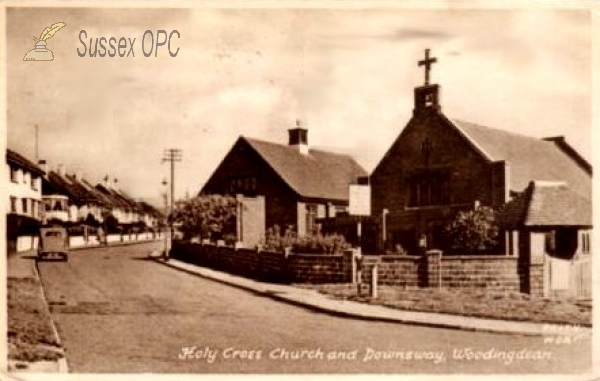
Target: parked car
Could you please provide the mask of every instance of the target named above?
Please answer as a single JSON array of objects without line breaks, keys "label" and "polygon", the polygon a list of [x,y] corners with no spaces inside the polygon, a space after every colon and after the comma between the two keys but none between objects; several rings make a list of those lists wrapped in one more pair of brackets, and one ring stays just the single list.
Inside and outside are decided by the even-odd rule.
[{"label": "parked car", "polygon": [[38,250],[38,258],[43,259],[52,255],[60,256],[64,261],[68,261],[69,251],[69,240],[67,230],[63,227],[41,227],[40,232]]}]

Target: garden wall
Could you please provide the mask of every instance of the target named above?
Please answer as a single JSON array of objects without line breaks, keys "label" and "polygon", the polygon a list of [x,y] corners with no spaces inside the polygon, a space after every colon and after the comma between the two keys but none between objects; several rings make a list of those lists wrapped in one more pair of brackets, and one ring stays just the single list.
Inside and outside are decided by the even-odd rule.
[{"label": "garden wall", "polygon": [[[481,288],[497,290],[529,292],[524,281],[529,273],[530,267],[519,262],[517,257],[497,256],[444,256],[438,251],[431,251],[423,256],[410,256],[406,255],[362,256],[361,281],[365,283],[371,282],[372,268],[377,265],[378,284],[408,288],[425,287],[463,288]],[[298,254],[288,254],[251,250],[190,243],[174,243],[171,257],[203,266],[258,280],[279,283],[351,283],[355,278],[356,265],[351,253],[336,255]],[[532,275],[539,274],[532,270]]]},{"label": "garden wall", "polygon": [[228,247],[222,247],[192,243],[174,243],[171,257],[179,260],[204,266],[218,270],[263,281],[278,283],[337,283],[352,282],[352,263],[349,255],[288,254],[264,251],[258,251],[247,249],[236,249]]}]

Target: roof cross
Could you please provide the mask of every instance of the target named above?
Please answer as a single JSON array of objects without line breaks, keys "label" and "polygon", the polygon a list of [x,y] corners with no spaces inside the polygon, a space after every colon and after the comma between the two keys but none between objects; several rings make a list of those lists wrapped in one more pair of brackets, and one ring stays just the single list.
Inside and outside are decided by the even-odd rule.
[{"label": "roof cross", "polygon": [[437,62],[437,58],[433,57],[430,57],[430,50],[428,47],[425,51],[425,59],[423,60],[418,61],[418,66],[425,66],[425,85],[429,84],[430,73],[432,64]]}]

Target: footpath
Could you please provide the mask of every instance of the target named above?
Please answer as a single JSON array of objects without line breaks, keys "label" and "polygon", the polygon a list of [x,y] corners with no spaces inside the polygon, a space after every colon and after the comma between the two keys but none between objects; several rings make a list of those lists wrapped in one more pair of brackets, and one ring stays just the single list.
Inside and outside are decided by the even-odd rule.
[{"label": "footpath", "polygon": [[[261,282],[188,263],[175,259],[164,260],[156,255],[149,256],[157,262],[188,273],[249,291],[283,302],[336,316],[366,320],[377,321],[473,331],[478,331],[531,336],[545,336],[564,331],[564,325],[491,319],[449,314],[411,311],[345,300],[334,299],[316,291],[292,286]],[[585,335],[591,335],[591,328],[580,327],[579,333]]]},{"label": "footpath", "polygon": [[[48,303],[43,290],[41,280],[37,269],[34,251],[26,251],[20,253],[14,254],[7,257],[7,280],[10,292],[10,283],[14,281],[16,287],[23,286],[23,282],[31,282],[37,290],[28,295],[20,295],[18,289],[13,297],[17,298],[30,297],[29,306],[20,304],[22,300],[15,301],[22,307],[15,307],[19,310],[14,312],[20,317],[28,320],[32,319],[41,321],[18,321],[20,329],[33,326],[37,326],[36,335],[44,335],[44,331],[49,329],[54,342],[61,346],[61,342],[55,325],[51,317]],[[9,372],[45,373],[68,373],[68,365],[61,348],[57,348],[61,350],[61,357],[55,360],[28,361],[8,359],[8,368]],[[32,305],[37,309],[44,309],[35,313],[33,315],[28,312]],[[39,345],[44,348],[44,343]],[[35,346],[34,342],[29,344]]]},{"label": "footpath", "polygon": [[[38,290],[31,296],[34,300],[33,302],[44,310],[42,313],[36,315],[33,319],[39,319],[46,320],[46,322],[37,321],[33,323],[41,326],[48,323],[54,342],[61,346],[61,341],[56,326],[52,320],[48,302],[45,296],[42,285],[42,281],[39,274],[36,262],[36,252],[32,250],[13,254],[7,256],[7,282],[18,282],[27,281],[37,285]],[[31,361],[8,359],[8,371],[18,373],[68,373],[69,369],[67,360],[61,352],[61,357],[55,360]],[[148,240],[146,241],[131,241],[110,243],[107,245],[93,245],[81,247],[71,248],[70,251],[83,251],[97,248],[101,248],[148,243],[156,240]],[[24,321],[18,322],[21,327],[26,327],[32,322]],[[23,317],[28,320],[30,316],[19,314],[19,318]],[[20,297],[20,295],[14,295],[13,297]],[[40,348],[46,345],[40,344]]]}]

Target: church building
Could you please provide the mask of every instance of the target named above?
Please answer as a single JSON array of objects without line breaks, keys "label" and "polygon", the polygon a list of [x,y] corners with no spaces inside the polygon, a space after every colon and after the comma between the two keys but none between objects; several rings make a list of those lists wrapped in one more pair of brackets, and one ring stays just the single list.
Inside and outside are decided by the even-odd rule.
[{"label": "church building", "polygon": [[[461,210],[471,209],[476,205],[488,206],[499,210],[514,197],[526,191],[532,181],[561,183],[579,198],[588,201],[590,209],[592,166],[567,143],[563,137],[552,137],[539,139],[454,119],[446,115],[442,110],[440,84],[429,84],[431,65],[436,62],[427,49],[425,59],[419,62],[419,66],[425,66],[425,84],[414,89],[414,104],[413,115],[370,176],[372,195],[372,218],[382,220],[383,228],[379,235],[382,248],[392,249],[399,245],[410,252],[426,243],[427,248],[444,248],[444,227]],[[508,250],[515,244],[510,242],[512,236],[503,236],[501,251]]]}]

